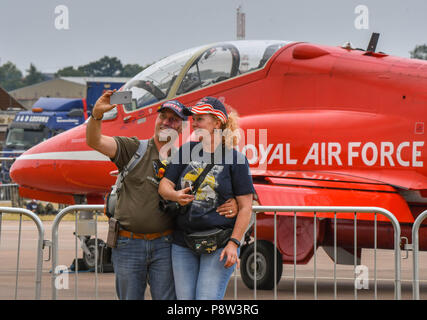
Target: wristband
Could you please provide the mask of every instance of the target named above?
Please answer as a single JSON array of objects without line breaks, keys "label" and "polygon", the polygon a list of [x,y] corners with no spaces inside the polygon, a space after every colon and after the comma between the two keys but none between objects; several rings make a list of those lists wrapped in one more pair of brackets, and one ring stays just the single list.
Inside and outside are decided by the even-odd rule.
[{"label": "wristband", "polygon": [[235,238],[231,238],[227,241],[230,241],[234,243],[239,247],[241,246],[241,245],[240,241]]},{"label": "wristband", "polygon": [[103,119],[103,115],[99,118],[95,118],[92,112],[91,116],[93,119],[98,121]]}]

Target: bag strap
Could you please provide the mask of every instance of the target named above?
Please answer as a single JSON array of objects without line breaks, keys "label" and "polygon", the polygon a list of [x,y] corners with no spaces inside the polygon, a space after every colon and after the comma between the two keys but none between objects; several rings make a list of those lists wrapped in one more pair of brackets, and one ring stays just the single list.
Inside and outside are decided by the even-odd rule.
[{"label": "bag strap", "polygon": [[194,183],[192,187],[192,192],[193,196],[197,191],[205,179],[205,178],[209,172],[214,166],[216,164],[210,163],[206,165],[206,166],[202,172],[197,178]]},{"label": "bag strap", "polygon": [[[212,159],[211,163],[207,164],[206,166],[201,173],[196,179],[192,187],[193,187],[192,190],[191,194],[196,195],[197,191],[205,179],[205,178],[209,172],[214,166],[215,165],[213,159]],[[189,220],[191,221],[193,217],[193,214],[191,210],[190,213]]]},{"label": "bag strap", "polygon": [[141,140],[140,139],[138,148],[131,159],[130,160],[127,165],[125,165],[123,169],[120,173],[113,188],[114,191],[118,193],[121,188],[122,185],[125,178],[129,173],[140,161],[144,156],[146,152],[148,145],[148,141],[150,140]]},{"label": "bag strap", "polygon": [[148,140],[141,140],[139,141],[140,143],[138,149],[130,160],[127,165],[124,166],[122,175],[123,179],[124,179],[131,170],[137,165],[144,155],[147,149],[148,144]]},{"label": "bag strap", "polygon": [[211,157],[211,162],[208,164],[206,166],[198,177],[197,177],[192,186],[192,190],[191,194],[195,195],[196,194],[199,187],[200,187],[204,180],[207,175],[211,169],[215,166],[214,161],[214,154],[212,154]]}]

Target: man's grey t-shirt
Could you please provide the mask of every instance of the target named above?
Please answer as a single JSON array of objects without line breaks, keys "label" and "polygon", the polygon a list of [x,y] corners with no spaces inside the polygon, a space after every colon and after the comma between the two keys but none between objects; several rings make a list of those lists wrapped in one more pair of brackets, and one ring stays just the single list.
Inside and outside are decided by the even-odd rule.
[{"label": "man's grey t-shirt", "polygon": [[[153,161],[159,159],[159,154],[153,138],[149,140],[146,152],[142,159],[126,177],[123,183],[115,213],[115,218],[119,221],[122,228],[128,231],[140,233],[152,233],[163,232],[173,227],[173,220],[167,215],[159,210],[159,206],[158,181],[153,163]],[[111,160],[116,164],[120,172],[130,160],[138,148],[139,144],[139,140],[135,137],[130,138],[129,137],[114,137],[118,147],[115,158]]]}]

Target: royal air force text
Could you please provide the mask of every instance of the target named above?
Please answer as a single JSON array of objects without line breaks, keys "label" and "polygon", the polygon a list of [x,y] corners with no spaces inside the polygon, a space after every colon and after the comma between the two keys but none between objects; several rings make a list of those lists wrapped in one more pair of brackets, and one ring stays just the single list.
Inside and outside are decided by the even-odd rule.
[{"label": "royal air force text", "polygon": [[362,165],[368,167],[376,166],[385,167],[424,167],[425,154],[424,153],[425,141],[404,141],[397,143],[389,142],[385,141],[381,142],[359,142],[358,141],[345,143],[333,142],[316,142],[306,147],[295,147],[291,143],[265,144],[256,145],[252,144],[247,144],[242,147],[240,151],[247,156],[249,164],[262,166],[276,163],[289,165],[340,166],[358,166]]}]

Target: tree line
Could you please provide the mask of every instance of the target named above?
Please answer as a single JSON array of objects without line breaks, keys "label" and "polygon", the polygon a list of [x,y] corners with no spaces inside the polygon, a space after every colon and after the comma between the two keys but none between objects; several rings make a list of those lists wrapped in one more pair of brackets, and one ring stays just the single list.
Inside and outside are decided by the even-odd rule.
[{"label": "tree line", "polygon": [[[117,57],[111,57],[105,56],[98,60],[75,68],[72,66],[65,67],[57,71],[54,76],[59,77],[73,76],[78,77],[132,77],[150,65],[143,66],[136,64],[123,64]],[[26,69],[27,75],[24,77],[22,72],[18,69],[14,63],[9,61],[0,66],[0,86],[9,91],[41,82],[49,79],[49,77],[38,70],[32,62],[27,70]]]},{"label": "tree line", "polygon": [[417,45],[414,49],[414,50],[410,52],[410,57],[413,58],[418,59],[427,60],[427,44],[422,44],[424,45]]}]

